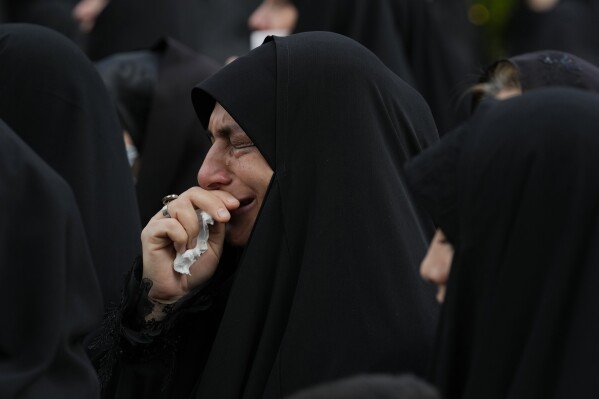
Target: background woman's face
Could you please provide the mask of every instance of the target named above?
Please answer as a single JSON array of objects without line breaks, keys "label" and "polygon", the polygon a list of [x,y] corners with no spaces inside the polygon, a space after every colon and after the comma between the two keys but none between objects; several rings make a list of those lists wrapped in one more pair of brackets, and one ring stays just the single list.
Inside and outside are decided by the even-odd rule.
[{"label": "background woman's face", "polygon": [[522,90],[518,88],[508,87],[509,88],[504,88],[500,90],[495,94],[495,98],[499,100],[504,100],[512,97],[517,96],[522,94]]},{"label": "background woman's face", "polygon": [[446,286],[450,270],[454,252],[452,245],[447,240],[443,232],[438,228],[431,242],[427,253],[421,264],[420,271],[421,275],[424,279],[437,285],[438,286],[437,301],[442,303],[445,296]]},{"label": "background woman's face", "polygon": [[290,32],[294,29],[298,16],[297,9],[290,0],[264,0],[261,4],[251,15],[248,20],[248,25],[251,30],[284,30]]},{"label": "background woman's face", "polygon": [[208,128],[212,143],[211,147],[198,173],[198,182],[201,187],[207,190],[222,190],[228,192],[240,201],[241,206],[231,212],[231,221],[227,224],[226,239],[230,244],[237,246],[246,246],[254,224],[265,197],[273,172],[270,166],[250,138],[224,108],[217,103],[211,115]]}]

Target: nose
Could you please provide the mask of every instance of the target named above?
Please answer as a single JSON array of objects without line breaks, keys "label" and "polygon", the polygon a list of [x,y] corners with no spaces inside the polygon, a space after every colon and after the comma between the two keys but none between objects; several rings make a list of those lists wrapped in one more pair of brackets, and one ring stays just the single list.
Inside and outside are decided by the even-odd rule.
[{"label": "nose", "polygon": [[421,262],[420,273],[423,279],[430,282],[441,286],[446,284],[450,270],[453,254],[453,250],[448,242],[447,244],[442,230],[438,230],[432,240],[425,257]]},{"label": "nose", "polygon": [[432,252],[434,252],[434,244],[432,244],[427,254],[421,263],[420,272],[421,276],[424,280],[437,285],[444,285],[447,280],[447,274],[444,265],[440,263],[440,260]]},{"label": "nose", "polygon": [[225,157],[226,155],[218,151],[216,147],[213,145],[208,152],[202,165],[199,170],[197,178],[199,186],[207,190],[219,189],[224,186],[228,185],[231,181],[231,173],[229,172]]}]

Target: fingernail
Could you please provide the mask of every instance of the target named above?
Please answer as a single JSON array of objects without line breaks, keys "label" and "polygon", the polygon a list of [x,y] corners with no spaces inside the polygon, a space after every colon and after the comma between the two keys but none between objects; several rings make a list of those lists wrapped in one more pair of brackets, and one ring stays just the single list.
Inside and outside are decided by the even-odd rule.
[{"label": "fingernail", "polygon": [[217,213],[221,218],[225,218],[229,216],[229,212],[225,209],[223,208],[221,208],[217,210]]},{"label": "fingernail", "polygon": [[227,202],[231,204],[234,204],[238,202],[238,200],[237,199],[233,197],[229,197],[228,199],[227,197]]}]

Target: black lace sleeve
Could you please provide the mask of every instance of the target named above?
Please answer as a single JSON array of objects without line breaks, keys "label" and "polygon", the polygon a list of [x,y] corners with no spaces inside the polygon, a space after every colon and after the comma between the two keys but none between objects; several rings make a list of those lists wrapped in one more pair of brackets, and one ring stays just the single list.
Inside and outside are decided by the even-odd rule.
[{"label": "black lace sleeve", "polygon": [[174,327],[179,316],[192,311],[201,311],[207,309],[211,304],[210,295],[202,295],[203,286],[198,288],[174,304],[165,306],[162,310],[166,315],[161,321],[153,320],[146,321],[146,317],[153,311],[154,305],[149,299],[148,294],[152,285],[152,280],[142,278],[143,264],[139,256],[128,275],[120,304],[105,315],[100,334],[95,338],[90,347],[90,351],[95,354],[93,360],[103,387],[110,381],[116,369],[117,364],[124,360],[137,363],[143,363],[153,361],[160,361],[168,371],[164,377],[166,385],[173,371],[177,342],[177,334],[169,334]]}]

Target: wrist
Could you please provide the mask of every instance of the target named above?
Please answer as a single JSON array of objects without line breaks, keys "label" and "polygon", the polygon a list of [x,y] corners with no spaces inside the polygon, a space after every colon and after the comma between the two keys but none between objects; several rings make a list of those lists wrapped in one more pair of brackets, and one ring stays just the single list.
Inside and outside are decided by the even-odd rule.
[{"label": "wrist", "polygon": [[177,296],[170,295],[161,290],[154,282],[148,293],[148,298],[154,305],[158,306],[158,305],[162,306],[171,305],[175,303],[183,297],[181,295]]},{"label": "wrist", "polygon": [[152,303],[153,307],[151,312],[145,316],[145,321],[160,321],[169,313],[170,309],[175,302],[166,303],[155,299],[149,296],[148,297],[149,302]]}]

